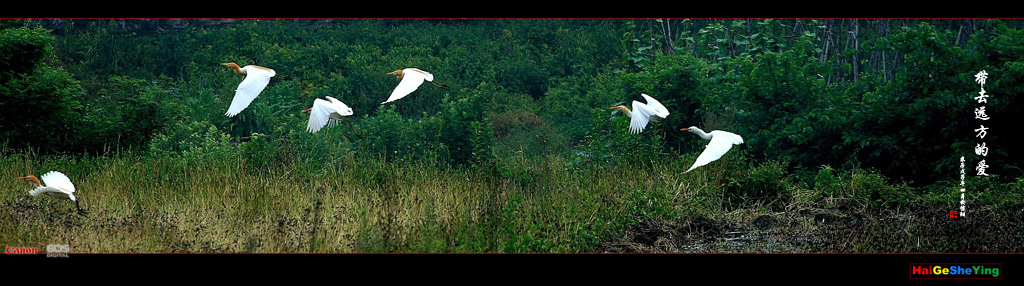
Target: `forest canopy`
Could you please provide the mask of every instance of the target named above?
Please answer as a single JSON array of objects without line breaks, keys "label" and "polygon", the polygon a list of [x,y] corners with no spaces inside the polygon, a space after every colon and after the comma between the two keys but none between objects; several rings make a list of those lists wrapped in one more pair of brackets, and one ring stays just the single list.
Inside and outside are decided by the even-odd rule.
[{"label": "forest canopy", "polygon": [[[561,157],[575,166],[633,163],[700,152],[706,143],[678,129],[690,126],[728,130],[744,136],[743,155],[759,161],[774,160],[804,180],[811,180],[822,167],[874,169],[893,180],[921,187],[957,178],[960,156],[977,163],[973,94],[980,88],[972,76],[983,69],[989,73],[988,145],[991,179],[1005,182],[1021,175],[1022,154],[1013,152],[1014,142],[1024,142],[1012,124],[1024,120],[1018,99],[1024,71],[1021,22],[996,20],[890,20],[844,19],[810,20],[743,19],[387,20],[107,20],[8,20],[0,32],[0,139],[11,150],[30,150],[42,154],[106,154],[129,151],[142,155],[205,156],[242,152],[256,162],[288,162],[292,156],[325,163],[349,153],[397,160],[427,160],[454,166],[493,164],[514,156]],[[223,116],[239,77],[219,65],[225,61],[266,66],[295,80],[273,82],[245,112],[233,118]],[[354,133],[342,128],[311,136],[303,128],[306,117],[299,112],[324,95],[336,97],[353,108]],[[672,116],[639,135],[626,134],[623,120],[607,108],[639,99],[641,93],[652,95],[672,110]],[[426,86],[395,104],[380,104],[398,81],[383,73],[414,66],[431,72],[451,90]]]}]

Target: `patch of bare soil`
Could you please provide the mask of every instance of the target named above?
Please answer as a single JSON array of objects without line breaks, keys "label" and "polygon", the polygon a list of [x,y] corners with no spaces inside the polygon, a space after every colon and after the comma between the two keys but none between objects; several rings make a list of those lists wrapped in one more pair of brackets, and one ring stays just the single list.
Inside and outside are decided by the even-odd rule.
[{"label": "patch of bare soil", "polygon": [[638,222],[621,239],[606,243],[601,248],[606,252],[632,253],[637,252],[701,252],[699,247],[694,246],[710,241],[714,241],[721,237],[726,237],[737,229],[735,225],[723,220],[713,220],[701,215],[692,215],[676,221],[671,221],[638,217]]},{"label": "patch of bare soil", "polygon": [[750,214],[712,218],[700,215],[689,215],[673,221],[637,217],[637,222],[622,237],[602,244],[600,249],[605,252],[648,253],[692,252],[731,253],[924,253],[987,253],[1024,252],[1024,207],[1006,207],[998,208],[977,207],[965,218],[948,218],[948,211],[937,207],[919,207],[910,209],[869,211],[808,208],[786,213]]}]

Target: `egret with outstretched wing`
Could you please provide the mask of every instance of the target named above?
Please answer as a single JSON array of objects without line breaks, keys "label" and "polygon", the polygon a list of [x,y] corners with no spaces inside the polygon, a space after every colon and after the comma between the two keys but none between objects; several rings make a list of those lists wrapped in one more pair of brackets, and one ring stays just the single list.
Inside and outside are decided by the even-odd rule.
[{"label": "egret with outstretched wing", "polygon": [[642,132],[650,121],[658,122],[666,118],[669,114],[669,112],[665,106],[655,99],[645,94],[641,94],[647,102],[646,104],[634,100],[632,104],[633,109],[632,111],[623,105],[611,107],[612,110],[621,110],[627,117],[631,118],[629,130],[632,133],[638,133]]},{"label": "egret with outstretched wing", "polygon": [[310,117],[307,126],[307,131],[311,133],[315,133],[325,127],[332,127],[342,120],[344,116],[349,116],[354,114],[353,110],[345,104],[338,100],[330,96],[326,96],[327,100],[316,98],[312,107],[301,112],[305,113],[309,113]]},{"label": "egret with outstretched wing", "polygon": [[690,171],[698,167],[706,165],[711,162],[719,159],[735,145],[743,144],[743,140],[741,136],[727,131],[716,130],[706,133],[702,130],[696,127],[681,128],[680,131],[688,131],[697,135],[706,140],[710,140],[704,151],[699,156],[694,163],[685,173]]},{"label": "egret with outstretched wing", "polygon": [[249,65],[240,68],[236,63],[221,63],[224,66],[233,68],[236,74],[246,76],[237,88],[231,103],[225,115],[229,117],[233,117],[248,107],[253,100],[262,92],[269,83],[271,77],[275,77],[276,73],[273,69],[254,65]]},{"label": "egret with outstretched wing", "polygon": [[51,171],[41,176],[41,180],[33,175],[19,177],[19,179],[26,180],[36,184],[36,187],[28,192],[33,196],[46,195],[59,198],[67,198],[75,202],[77,210],[81,213],[85,213],[80,207],[77,199],[74,194],[76,189],[70,179],[63,173],[56,171]]},{"label": "egret with outstretched wing", "polygon": [[385,74],[388,75],[394,75],[401,80],[398,86],[393,91],[389,98],[380,104],[388,103],[402,98],[408,95],[417,89],[424,81],[429,82],[439,87],[446,88],[450,88],[446,85],[434,82],[434,77],[431,73],[415,68],[407,68],[402,70],[398,70],[391,72]]}]

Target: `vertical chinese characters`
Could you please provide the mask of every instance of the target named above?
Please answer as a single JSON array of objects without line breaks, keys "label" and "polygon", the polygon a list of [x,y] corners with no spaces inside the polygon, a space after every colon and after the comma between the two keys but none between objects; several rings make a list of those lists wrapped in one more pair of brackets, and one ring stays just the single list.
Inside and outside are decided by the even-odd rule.
[{"label": "vertical chinese characters", "polygon": [[[984,87],[989,73],[983,70],[974,75],[976,81],[980,86],[980,91],[977,96],[972,98],[981,106],[974,108],[974,118],[983,122],[987,121],[991,118],[987,114],[986,108],[983,104],[987,104],[987,100],[990,96],[986,94]],[[964,166],[965,162],[964,157],[960,157],[960,175],[961,179],[960,186],[960,206],[959,217],[965,217],[966,211],[966,190],[964,182]],[[983,157],[987,157],[988,151],[988,147],[983,140],[982,142],[976,144],[974,151],[976,155]],[[988,176],[985,170],[989,167],[984,159],[980,160],[975,168],[977,176]],[[989,128],[979,123],[979,127],[975,129],[976,137],[982,140],[987,136]],[[957,212],[952,210],[950,217],[955,217]]]},{"label": "vertical chinese characters", "polygon": [[[973,98],[980,104],[987,104],[987,100],[988,96],[984,88],[988,74],[984,69],[978,73],[974,75],[976,82],[981,85],[979,96]],[[983,105],[974,109],[974,115],[976,120],[986,121],[991,118],[986,113],[986,107]],[[985,170],[989,167],[985,159],[981,159],[975,169],[977,176],[988,176]],[[986,157],[988,153],[988,147],[986,146],[984,141],[975,146],[975,153],[980,156]],[[979,128],[973,130],[977,133],[976,138],[984,139],[990,129],[979,123]]]}]

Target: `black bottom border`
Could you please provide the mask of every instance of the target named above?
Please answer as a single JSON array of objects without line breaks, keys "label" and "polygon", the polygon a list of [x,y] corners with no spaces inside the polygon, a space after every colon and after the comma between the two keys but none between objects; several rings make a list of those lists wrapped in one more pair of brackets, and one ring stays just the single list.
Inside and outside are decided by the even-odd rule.
[{"label": "black bottom border", "polygon": [[[80,273],[91,269],[122,272],[135,268],[157,271],[165,270],[202,272],[240,267],[249,271],[264,269],[278,271],[294,270],[344,272],[357,275],[400,273],[404,276],[420,273],[434,276],[467,273],[490,275],[516,273],[522,278],[538,275],[576,280],[603,280],[607,278],[626,276],[635,278],[668,276],[683,281],[694,279],[730,280],[741,279],[753,279],[797,281],[884,281],[914,284],[981,283],[1005,283],[1021,285],[1024,262],[1024,253],[994,254],[690,254],[425,254],[81,254],[73,253],[63,257],[49,257],[45,254],[29,255],[3,255],[0,259],[4,264],[37,269],[41,266],[68,266]],[[1000,279],[910,279],[910,263],[994,263],[1002,265]]]}]

